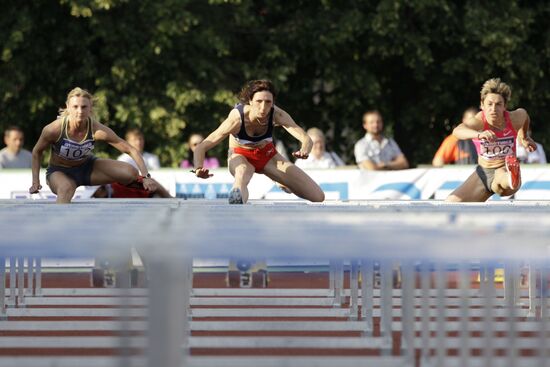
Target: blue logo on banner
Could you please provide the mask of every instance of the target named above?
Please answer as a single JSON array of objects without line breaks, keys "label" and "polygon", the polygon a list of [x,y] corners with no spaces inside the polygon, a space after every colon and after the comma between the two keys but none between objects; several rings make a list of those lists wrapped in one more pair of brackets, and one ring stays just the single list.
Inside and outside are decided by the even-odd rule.
[{"label": "blue logo on banner", "polygon": [[380,191],[396,191],[408,196],[412,199],[421,199],[421,192],[413,183],[407,182],[398,182],[396,183],[392,183],[384,184],[380,186],[374,190],[375,192]]},{"label": "blue logo on banner", "polygon": [[523,184],[522,185],[521,189],[524,190],[550,190],[550,181],[530,181]]},{"label": "blue logo on banner", "polygon": [[200,198],[202,199],[206,198],[207,195],[209,199],[222,198],[227,198],[232,184],[230,183],[176,183],[176,197],[180,198],[189,199],[196,199]]},{"label": "blue logo on banner", "polygon": [[445,181],[438,190],[453,190],[459,187],[462,183],[462,181]]}]

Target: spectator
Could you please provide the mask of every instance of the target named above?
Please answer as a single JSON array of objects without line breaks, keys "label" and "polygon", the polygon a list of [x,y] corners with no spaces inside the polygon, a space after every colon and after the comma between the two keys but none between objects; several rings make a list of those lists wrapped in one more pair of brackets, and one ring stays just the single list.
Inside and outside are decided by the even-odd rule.
[{"label": "spectator", "polygon": [[[475,146],[471,140],[459,140],[452,134],[451,134],[445,138],[438,149],[432,161],[432,165],[435,167],[441,167],[446,164],[477,164],[477,154]],[[461,122],[463,123],[469,119],[474,118],[479,109],[471,107],[464,111]]]},{"label": "spectator", "polygon": [[[180,165],[180,168],[193,168],[193,158],[196,147],[204,140],[204,137],[200,134],[195,133],[190,136],[188,142],[188,152],[187,159],[183,160]],[[204,162],[204,168],[212,169],[219,168],[220,164],[217,158],[211,157],[206,156]]]},{"label": "spectator", "polygon": [[4,137],[4,142],[6,147],[0,150],[0,169],[7,168],[31,168],[32,156],[30,151],[23,149],[24,139],[24,132],[19,126],[10,126],[5,130]]},{"label": "spectator", "polygon": [[366,131],[366,135],[355,144],[354,151],[356,161],[360,169],[375,170],[397,170],[409,168],[409,163],[397,144],[394,139],[383,136],[383,120],[380,112],[376,110],[372,110],[366,112],[363,116],[363,127]]},{"label": "spectator", "polygon": [[[516,142],[516,153],[518,160],[523,163],[534,164],[546,164],[547,162],[546,156],[543,147],[540,143],[535,142],[537,149],[531,152],[527,151],[524,146],[520,144],[519,139]],[[528,136],[531,136],[531,129],[529,129]]]},{"label": "spectator", "polygon": [[[145,142],[143,133],[137,128],[132,128],[127,131],[125,137],[126,141],[139,152],[142,156],[148,170],[156,170],[160,168],[160,164],[158,156],[148,152],[145,152],[144,149]],[[116,159],[130,164],[137,168],[137,165],[130,155],[124,153]]]},{"label": "spectator", "polygon": [[333,168],[337,166],[344,166],[343,162],[337,154],[333,152],[327,152],[325,145],[325,135],[319,128],[311,128],[306,131],[313,143],[312,149],[307,159],[296,160],[295,164],[302,169],[315,168]]}]

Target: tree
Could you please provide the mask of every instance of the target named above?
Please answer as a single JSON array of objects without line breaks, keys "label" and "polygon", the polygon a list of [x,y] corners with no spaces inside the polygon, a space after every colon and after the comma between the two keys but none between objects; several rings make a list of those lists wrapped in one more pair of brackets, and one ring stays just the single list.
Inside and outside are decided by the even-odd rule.
[{"label": "tree", "polygon": [[[522,106],[530,112],[534,125],[535,139],[549,145],[548,128],[539,123],[550,118],[545,106],[550,97],[549,83],[546,77],[550,57],[549,4],[539,1],[527,3],[507,0],[496,4],[470,1],[422,0],[413,2],[402,0],[356,1],[300,0],[285,3],[274,0],[142,0],[46,0],[6,6],[1,16],[0,109],[2,127],[15,123],[23,126],[27,135],[27,145],[32,146],[43,126],[54,119],[68,91],[77,85],[93,91],[97,98],[96,108],[102,120],[122,136],[128,127],[139,127],[146,133],[146,149],[160,155],[163,166],[176,166],[185,155],[187,137],[194,132],[208,134],[223,120],[236,100],[235,95],[247,79],[271,78],[280,91],[277,102],[304,127],[317,126],[326,132],[332,148],[353,164],[353,143],[362,136],[361,117],[364,110],[376,108],[382,111],[388,132],[393,134],[412,164],[428,163],[439,144],[466,107],[479,104],[479,89],[484,80],[498,75],[513,87],[511,107]],[[286,134],[276,133],[292,148],[297,143]],[[226,146],[221,145],[214,151],[222,160],[226,153]],[[103,147],[102,155],[115,155],[108,147]]]}]

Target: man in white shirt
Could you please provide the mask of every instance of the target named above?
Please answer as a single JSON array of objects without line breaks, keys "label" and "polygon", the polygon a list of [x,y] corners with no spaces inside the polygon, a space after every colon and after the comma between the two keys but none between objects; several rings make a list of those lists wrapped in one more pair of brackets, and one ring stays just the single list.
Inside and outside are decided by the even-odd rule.
[{"label": "man in white shirt", "polygon": [[[148,170],[155,170],[160,168],[160,164],[158,156],[148,152],[144,152],[144,146],[145,142],[143,133],[137,128],[133,128],[128,130],[125,136],[126,141],[140,152],[146,165]],[[121,154],[117,159],[131,164],[137,168],[135,161],[127,154]]]},{"label": "man in white shirt", "polygon": [[409,163],[397,144],[393,139],[383,135],[383,120],[379,111],[375,110],[371,110],[366,112],[363,116],[363,128],[367,131],[366,135],[355,144],[354,152],[357,163],[360,169],[375,170],[399,170],[409,168]]},{"label": "man in white shirt", "polygon": [[23,149],[24,139],[24,132],[19,126],[11,126],[5,130],[4,137],[4,142],[6,147],[0,150],[0,169],[23,168],[31,168],[32,156],[30,151]]}]

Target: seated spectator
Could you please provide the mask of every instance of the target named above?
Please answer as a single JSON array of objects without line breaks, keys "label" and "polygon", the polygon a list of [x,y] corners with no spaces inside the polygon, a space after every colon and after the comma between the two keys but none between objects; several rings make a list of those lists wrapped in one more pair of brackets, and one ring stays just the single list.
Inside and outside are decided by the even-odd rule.
[{"label": "seated spectator", "polygon": [[[477,152],[472,140],[459,140],[452,134],[451,134],[445,138],[438,149],[432,161],[432,165],[435,167],[441,167],[446,164],[477,164]],[[463,123],[469,119],[475,117],[478,111],[476,108],[470,107],[464,111],[461,122]]]},{"label": "seated spectator", "polygon": [[[180,164],[180,168],[193,168],[193,156],[196,148],[205,138],[200,134],[195,133],[190,136],[188,140],[188,150],[187,159],[183,160]],[[217,158],[205,156],[203,167],[204,168],[212,169],[219,168],[220,164]]]},{"label": "seated spectator", "polygon": [[[155,170],[160,168],[160,164],[158,156],[148,152],[145,152],[144,149],[145,142],[143,133],[137,128],[132,128],[127,131],[125,137],[126,141],[132,146],[139,151],[142,156],[148,170]],[[130,164],[137,168],[137,166],[135,162],[128,154],[124,153],[117,158],[119,160]]]},{"label": "seated spectator", "polygon": [[[532,152],[528,152],[523,145],[519,143],[519,139],[517,139],[516,143],[516,155],[519,160],[523,163],[534,164],[546,164],[547,161],[543,147],[540,143],[534,142],[537,146],[536,150]],[[531,130],[530,128],[527,135],[531,136]]]},{"label": "seated spectator", "polygon": [[19,126],[9,126],[4,133],[4,142],[6,147],[0,150],[0,169],[21,168],[31,168],[32,154],[30,151],[23,149],[24,139],[24,132]]},{"label": "seated spectator", "polygon": [[344,166],[343,162],[337,154],[333,152],[327,152],[325,144],[325,135],[319,128],[311,128],[306,131],[313,143],[312,149],[307,159],[300,159],[296,160],[295,165],[303,169],[316,168],[333,168],[337,166]]},{"label": "seated spectator", "polygon": [[375,110],[371,110],[366,112],[363,116],[363,127],[366,131],[366,135],[355,144],[354,149],[355,158],[359,168],[370,170],[397,170],[410,168],[408,161],[393,138],[384,136],[383,131],[383,120],[379,111]]}]

